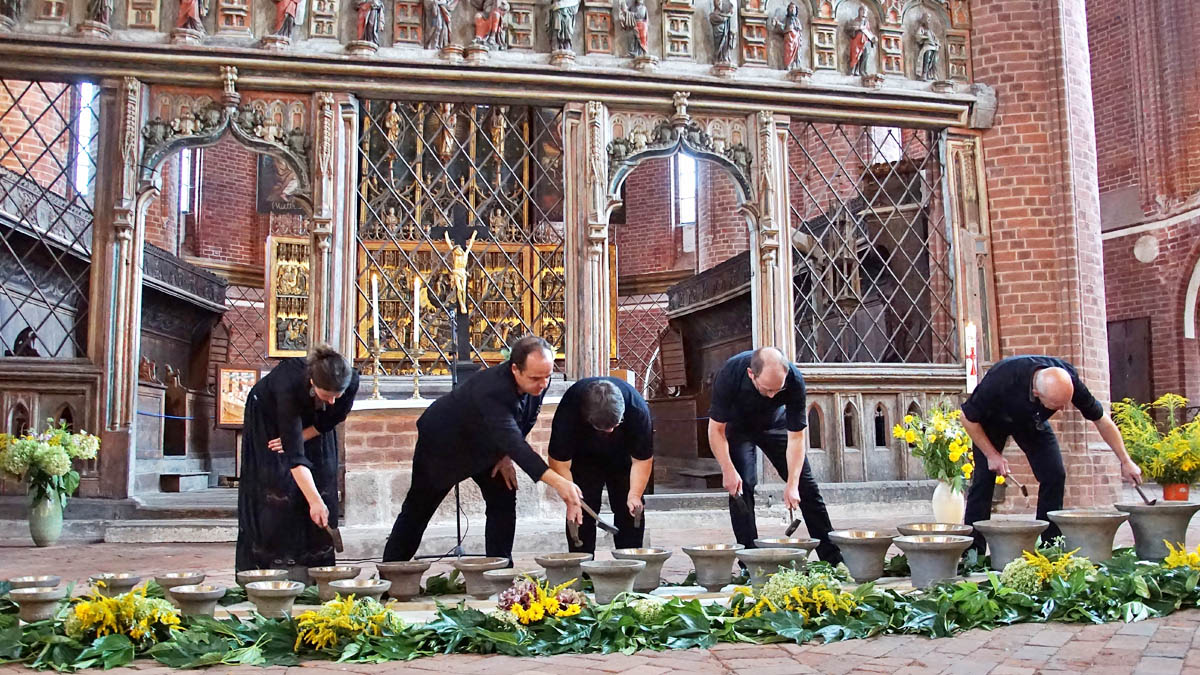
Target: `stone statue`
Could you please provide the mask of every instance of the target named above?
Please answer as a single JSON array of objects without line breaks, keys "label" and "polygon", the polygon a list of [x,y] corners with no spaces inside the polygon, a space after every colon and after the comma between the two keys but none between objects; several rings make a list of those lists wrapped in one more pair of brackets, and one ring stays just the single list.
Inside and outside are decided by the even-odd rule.
[{"label": "stone statue", "polygon": [[552,49],[556,51],[573,51],[573,38],[576,14],[581,0],[552,0],[549,21],[550,38]]},{"label": "stone statue", "polygon": [[383,0],[358,0],[356,7],[358,13],[357,40],[378,44],[383,8]]},{"label": "stone statue", "polygon": [[857,16],[849,25],[848,30],[851,36],[850,45],[850,66],[851,74],[858,75],[867,75],[868,71],[878,40],[871,27],[868,11],[865,7],[860,7]]},{"label": "stone statue", "polygon": [[620,8],[618,16],[618,23],[625,30],[631,32],[630,47],[628,56],[635,58],[647,56],[648,52],[648,11],[645,4],[645,0],[632,0],[632,5],[627,5],[623,0],[620,4]]},{"label": "stone statue", "polygon": [[4,19],[8,23],[14,25],[19,22],[24,9],[24,4],[23,0],[0,0],[0,19]]},{"label": "stone statue", "polygon": [[457,5],[458,0],[426,0],[425,5],[429,23],[429,36],[425,47],[439,50],[445,47],[449,42],[451,30],[451,21],[452,15]]},{"label": "stone statue", "polygon": [[784,56],[784,68],[789,69],[801,66],[801,57],[803,45],[803,27],[800,18],[798,5],[794,2],[789,2],[784,16],[774,22],[774,28],[783,36]]},{"label": "stone statue", "polygon": [[209,7],[207,0],[180,0],[179,11],[176,27],[178,28],[204,33],[203,19],[208,15]]},{"label": "stone statue", "polygon": [[275,29],[273,35],[290,39],[295,28],[297,12],[299,8],[299,0],[274,0],[276,5],[276,16]]},{"label": "stone statue", "polygon": [[397,102],[390,102],[388,110],[384,118],[384,122],[385,136],[388,142],[389,146],[385,154],[385,158],[396,157],[396,149],[399,143],[401,124],[401,117],[397,110]]},{"label": "stone statue", "polygon": [[477,237],[477,231],[472,233],[465,249],[454,244],[451,240],[448,232],[443,235],[452,255],[452,276],[458,303],[459,312],[465,314],[467,310],[466,296],[467,286],[467,265],[469,261],[469,254]]},{"label": "stone statue", "polygon": [[110,24],[111,17],[113,10],[113,0],[88,0],[88,16],[89,20],[106,25]]},{"label": "stone statue", "polygon": [[917,31],[916,38],[919,49],[916,65],[918,77],[923,80],[933,80],[937,79],[938,64],[940,55],[940,43],[936,34],[929,28],[928,17],[923,17]]},{"label": "stone statue", "polygon": [[736,40],[737,31],[735,14],[737,9],[731,0],[714,0],[714,8],[709,17],[713,32],[714,52],[714,62],[720,64],[732,64]]},{"label": "stone statue", "polygon": [[510,5],[509,0],[484,0],[482,5],[477,5],[478,11],[475,16],[475,43],[498,49],[507,49],[509,45],[509,15]]}]

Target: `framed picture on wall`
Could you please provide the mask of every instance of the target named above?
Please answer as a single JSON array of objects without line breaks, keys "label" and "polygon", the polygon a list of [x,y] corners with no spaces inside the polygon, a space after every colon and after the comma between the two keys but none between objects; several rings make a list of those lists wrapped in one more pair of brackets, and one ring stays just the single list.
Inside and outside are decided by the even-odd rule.
[{"label": "framed picture on wall", "polygon": [[247,398],[251,389],[260,377],[260,370],[247,366],[227,365],[218,367],[217,398],[217,428],[238,429],[242,428]]}]

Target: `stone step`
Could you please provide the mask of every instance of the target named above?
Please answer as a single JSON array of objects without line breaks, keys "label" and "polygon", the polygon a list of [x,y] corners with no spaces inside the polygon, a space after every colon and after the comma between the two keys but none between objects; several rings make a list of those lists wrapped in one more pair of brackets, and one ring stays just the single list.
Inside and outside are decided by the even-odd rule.
[{"label": "stone step", "polygon": [[210,474],[206,472],[190,472],[184,473],[159,474],[159,481],[160,490],[165,493],[192,492],[205,490],[209,489]]},{"label": "stone step", "polygon": [[103,539],[105,543],[221,543],[237,542],[237,519],[222,519],[220,520],[136,520],[108,522],[104,528]]}]

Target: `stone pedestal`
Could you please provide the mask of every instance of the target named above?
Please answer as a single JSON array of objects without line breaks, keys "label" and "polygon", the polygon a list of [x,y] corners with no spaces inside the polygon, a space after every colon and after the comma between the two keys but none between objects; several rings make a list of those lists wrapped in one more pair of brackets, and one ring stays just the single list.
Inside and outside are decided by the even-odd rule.
[{"label": "stone pedestal", "polygon": [[563,68],[569,68],[574,65],[576,56],[574,51],[570,50],[555,50],[551,52],[550,59],[551,65]]},{"label": "stone pedestal", "polygon": [[738,67],[730,63],[718,63],[713,65],[712,71],[717,77],[726,78],[731,78]]},{"label": "stone pedestal", "polygon": [[399,562],[377,563],[376,567],[380,577],[390,582],[391,586],[388,591],[389,597],[399,601],[406,601],[420,594],[420,583],[422,576],[430,567],[431,563],[423,561],[405,561]]},{"label": "stone pedestal", "polygon": [[439,52],[439,57],[449,63],[454,64],[462,63],[464,59],[464,49],[461,45],[453,44],[446,44]]},{"label": "stone pedestal", "polygon": [[811,81],[812,71],[806,67],[800,66],[795,66],[788,70],[787,77],[794,82],[801,83],[807,83]]},{"label": "stone pedestal", "polygon": [[936,80],[931,82],[930,87],[932,91],[940,93],[948,93],[953,92],[955,86],[953,81],[947,80]]},{"label": "stone pedestal", "polygon": [[974,542],[970,536],[942,535],[921,535],[919,536],[900,536],[894,540],[895,545],[903,551],[909,562],[912,583],[915,588],[925,588],[939,582],[952,580],[957,577],[957,566],[962,553]]},{"label": "stone pedestal", "polygon": [[359,56],[370,56],[376,54],[378,50],[378,45],[373,42],[361,40],[350,41],[346,46],[346,50],[349,54]]},{"label": "stone pedestal", "polygon": [[862,86],[869,89],[881,89],[884,82],[883,76],[876,74],[869,74],[867,75],[863,75],[861,79]]},{"label": "stone pedestal", "polygon": [[490,55],[490,51],[487,46],[477,43],[473,43],[466,47],[465,52],[466,62],[473,65],[485,64]]},{"label": "stone pedestal", "polygon": [[112,31],[110,25],[95,21],[88,20],[80,23],[76,29],[80,36],[98,39],[111,39]]},{"label": "stone pedestal", "polygon": [[203,43],[205,35],[199,31],[185,28],[176,28],[170,32],[170,43],[176,45],[199,45]]},{"label": "stone pedestal", "polygon": [[1129,514],[1129,520],[1134,536],[1136,553],[1141,560],[1163,560],[1169,553],[1165,542],[1170,542],[1173,546],[1186,548],[1186,536],[1189,523],[1200,507],[1198,503],[1173,503],[1160,501],[1156,504],[1134,503],[1115,504],[1116,509]]},{"label": "stone pedestal", "polygon": [[290,49],[291,41],[290,37],[275,35],[269,35],[262,38],[261,42],[262,48],[272,51],[281,52]]},{"label": "stone pedestal", "polygon": [[876,580],[883,575],[884,561],[886,554],[896,537],[895,533],[860,530],[833,531],[829,535],[831,541],[838,546],[851,575],[856,582],[863,583]]},{"label": "stone pedestal", "polygon": [[1003,570],[1004,566],[1013,560],[1022,557],[1024,551],[1035,551],[1038,537],[1049,526],[1048,522],[1040,520],[984,520],[973,523],[974,528],[986,538],[990,556],[990,567],[994,570]]},{"label": "stone pedestal", "polygon": [[696,582],[710,592],[717,592],[732,582],[732,568],[737,552],[745,548],[739,544],[709,544],[691,547],[683,547],[683,551],[692,559],[696,575]]},{"label": "stone pedestal", "polygon": [[1101,509],[1054,510],[1047,514],[1051,521],[1058,525],[1065,539],[1065,547],[1067,551],[1079,549],[1078,556],[1086,558],[1095,564],[1111,559],[1113,543],[1116,531],[1129,517],[1126,513]]},{"label": "stone pedestal", "polygon": [[657,70],[659,62],[657,58],[649,55],[643,55],[634,58],[632,64],[635,69],[644,72],[652,72]]},{"label": "stone pedestal", "polygon": [[635,578],[646,566],[646,562],[639,560],[619,560],[585,561],[580,565],[593,581],[595,601],[599,604],[610,604],[620,593],[627,593],[632,591]]}]

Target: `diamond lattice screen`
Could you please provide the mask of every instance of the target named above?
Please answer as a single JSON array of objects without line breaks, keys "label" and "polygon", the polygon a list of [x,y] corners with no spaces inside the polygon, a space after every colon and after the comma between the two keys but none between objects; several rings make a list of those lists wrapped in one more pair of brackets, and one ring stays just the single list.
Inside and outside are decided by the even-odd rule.
[{"label": "diamond lattice screen", "polygon": [[0,80],[0,344],[4,354],[66,358],[86,356],[89,282],[99,114],[99,88],[90,83]]},{"label": "diamond lattice screen", "polygon": [[[356,337],[358,360],[367,360],[377,327],[384,374],[410,373],[417,362],[425,373],[444,374],[456,358],[490,365],[504,359],[502,350],[525,333],[541,335],[563,355],[564,278],[561,110],[544,108],[453,103],[376,101],[364,101],[359,149],[360,171]],[[378,286],[378,327],[374,320],[372,278]],[[465,311],[458,311],[460,283]]]},{"label": "diamond lattice screen", "polygon": [[952,242],[948,234],[944,208],[939,131],[808,123],[793,126],[789,132],[789,196],[793,229],[795,316],[798,361],[811,362],[947,363],[958,361],[958,346]]},{"label": "diamond lattice screen", "polygon": [[616,367],[629,370],[635,373],[637,387],[648,397],[662,395],[662,368],[660,350],[660,339],[667,326],[667,298],[665,293],[636,293],[619,297],[618,307]]}]

